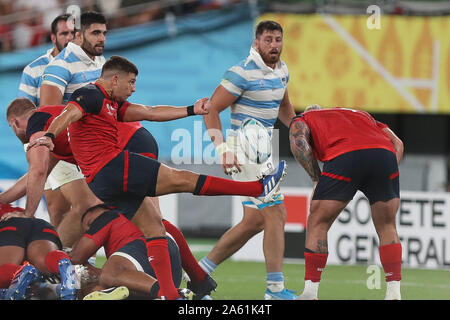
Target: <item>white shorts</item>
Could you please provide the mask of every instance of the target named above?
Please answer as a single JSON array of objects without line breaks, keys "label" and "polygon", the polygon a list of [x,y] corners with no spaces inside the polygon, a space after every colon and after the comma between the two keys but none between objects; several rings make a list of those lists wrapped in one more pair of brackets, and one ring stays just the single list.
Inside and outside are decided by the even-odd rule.
[{"label": "white shorts", "polygon": [[[52,170],[50,174],[47,178],[44,188],[44,190],[55,190],[68,183],[80,179],[84,179],[84,176],[78,166],[74,164],[64,161],[60,160],[55,166]],[[24,149],[26,153],[28,143],[24,145]]]},{"label": "white shorts", "polygon": [[[241,165],[241,172],[239,172],[232,174],[232,179],[236,181],[252,181],[260,179],[264,175],[273,171],[274,167],[272,155],[264,162],[260,164],[250,163],[245,154],[240,146],[239,138],[235,132],[231,132],[227,137],[226,142],[229,148],[236,154],[238,161]],[[253,197],[249,197],[245,196],[241,197],[242,201],[242,205],[258,209],[261,209],[283,203],[284,196],[277,190],[273,197],[273,202],[265,203]]]},{"label": "white shorts", "polygon": [[78,166],[74,164],[64,161],[60,160],[53,169],[47,179],[45,185],[44,190],[55,190],[68,183],[77,180],[85,178]]}]

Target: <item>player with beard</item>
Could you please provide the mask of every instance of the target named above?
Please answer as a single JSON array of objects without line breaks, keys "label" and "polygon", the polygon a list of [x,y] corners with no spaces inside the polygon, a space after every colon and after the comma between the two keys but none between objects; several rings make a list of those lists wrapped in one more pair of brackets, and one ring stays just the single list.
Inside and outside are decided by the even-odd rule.
[{"label": "player with beard", "polygon": [[48,63],[62,51],[74,37],[74,31],[69,28],[67,24],[70,15],[66,14],[56,16],[51,25],[51,35],[50,35],[53,46],[43,55],[34,60],[24,68],[21,78],[18,97],[25,97],[29,99],[39,106],[40,98],[40,89],[42,81],[42,75]]},{"label": "player with beard", "polygon": [[[237,137],[237,133],[242,122],[247,118],[252,118],[258,120],[271,131],[278,117],[284,125],[288,126],[295,113],[289,99],[287,85],[289,78],[288,68],[284,62],[280,60],[283,43],[283,29],[276,21],[262,21],[257,25],[254,42],[247,59],[230,68],[225,74],[220,84],[213,94],[210,101],[209,114],[204,116],[205,124],[222,162],[222,168],[226,174],[232,174],[234,180],[247,181],[255,179],[274,167],[272,158],[261,164],[243,164],[245,157],[238,158],[239,143]],[[292,299],[296,297],[292,292],[284,288],[284,277],[282,271],[282,263],[284,255],[284,228],[286,216],[286,210],[283,203],[283,196],[278,190],[273,202],[267,204],[250,197],[243,198],[243,209],[244,213],[242,221],[225,233],[210,253],[200,261],[200,265],[209,273],[213,273],[217,266],[241,248],[248,240],[264,229],[263,251],[265,256],[267,275],[267,288],[264,299]],[[222,127],[219,113],[231,106],[231,131],[226,140],[222,134]]]}]

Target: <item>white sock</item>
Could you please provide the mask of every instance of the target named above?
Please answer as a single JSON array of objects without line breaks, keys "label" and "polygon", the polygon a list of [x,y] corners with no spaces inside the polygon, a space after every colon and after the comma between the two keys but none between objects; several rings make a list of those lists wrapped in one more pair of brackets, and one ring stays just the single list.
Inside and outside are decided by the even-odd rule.
[{"label": "white sock", "polygon": [[385,300],[401,300],[400,283],[400,281],[388,281],[390,282],[386,282],[386,287],[387,285],[386,291]]},{"label": "white sock", "polygon": [[318,299],[318,291],[320,282],[313,282],[310,280],[306,280],[303,292],[299,297],[300,300],[314,300]]}]

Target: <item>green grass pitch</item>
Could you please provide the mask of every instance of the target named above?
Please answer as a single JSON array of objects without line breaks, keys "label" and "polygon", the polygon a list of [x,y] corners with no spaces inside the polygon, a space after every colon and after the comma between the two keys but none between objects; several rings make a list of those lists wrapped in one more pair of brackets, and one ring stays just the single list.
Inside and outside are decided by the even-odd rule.
[{"label": "green grass pitch", "polygon": [[[383,300],[385,292],[384,274],[380,266],[379,282],[374,278],[370,278],[374,273],[368,273],[367,265],[349,265],[345,266],[327,265],[323,273],[319,291],[319,300]],[[228,259],[217,268],[212,277],[218,282],[217,291],[212,293],[212,298],[216,300],[259,300],[263,299],[265,288],[265,264],[258,262],[245,262]],[[402,273],[401,291],[403,300],[450,300],[450,270],[434,270],[403,268]],[[303,291],[304,264],[300,262],[285,262],[283,269],[286,287],[299,293]],[[198,260],[205,256],[215,243],[215,239],[208,240],[204,239],[187,239],[195,256]],[[97,257],[97,266],[104,264],[104,257]],[[186,287],[184,280],[180,287]],[[368,279],[372,290],[367,286]]]}]

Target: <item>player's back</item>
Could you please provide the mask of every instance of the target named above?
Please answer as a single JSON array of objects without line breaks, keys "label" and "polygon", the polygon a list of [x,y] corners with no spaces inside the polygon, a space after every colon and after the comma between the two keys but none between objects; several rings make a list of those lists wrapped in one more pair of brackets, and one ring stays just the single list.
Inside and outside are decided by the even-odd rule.
[{"label": "player's back", "polygon": [[311,135],[313,142],[313,147],[317,158],[321,161],[328,161],[344,153],[356,150],[364,149],[381,148],[395,152],[392,142],[382,129],[388,126],[376,121],[366,112],[357,110],[342,108],[325,109],[313,110],[303,113],[300,119],[307,123],[311,131]]},{"label": "player's back", "polygon": [[106,256],[108,257],[129,242],[139,239],[145,241],[142,232],[137,227],[121,214],[118,211],[112,210],[103,213],[95,219],[87,233],[88,236],[95,241],[98,246],[104,246]]}]

